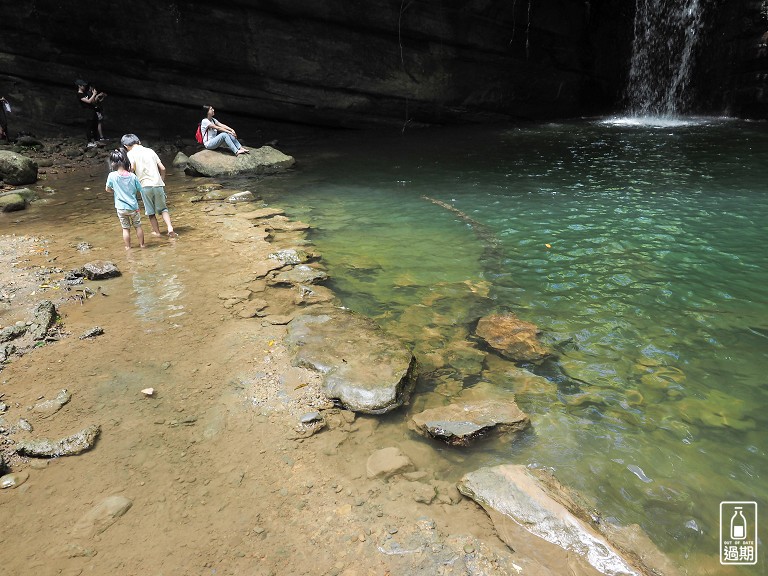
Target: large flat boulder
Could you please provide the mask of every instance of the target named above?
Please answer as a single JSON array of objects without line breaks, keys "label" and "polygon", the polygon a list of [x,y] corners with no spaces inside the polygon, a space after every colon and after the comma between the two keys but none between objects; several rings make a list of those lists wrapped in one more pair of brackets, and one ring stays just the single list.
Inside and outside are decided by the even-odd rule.
[{"label": "large flat boulder", "polygon": [[409,426],[421,435],[438,439],[455,446],[468,446],[473,440],[491,433],[500,434],[520,431],[530,426],[530,417],[522,412],[514,401],[482,400],[471,402],[457,402],[444,406],[428,409],[412,416]]},{"label": "large flat boulder", "polygon": [[296,317],[290,324],[286,341],[294,355],[293,364],[318,371],[322,375],[324,395],[340,402],[345,408],[358,412],[377,414],[388,412],[402,405],[408,398],[415,382],[415,360],[412,354],[397,338],[386,333],[372,321],[358,314],[338,308],[326,308]]},{"label": "large flat boulder", "polygon": [[273,174],[285,171],[295,163],[295,159],[269,146],[264,146],[257,149],[252,149],[249,154],[243,154],[236,156],[225,147],[214,150],[203,150],[194,154],[188,158],[188,166],[198,174],[211,177],[232,176],[239,174]]},{"label": "large flat boulder", "polygon": [[592,575],[604,574],[613,576],[634,575],[649,576],[653,575],[678,576],[679,570],[647,538],[632,527],[626,528],[592,520],[592,512],[576,494],[564,487],[549,473],[519,465],[503,465],[483,468],[467,474],[458,483],[458,491],[474,500],[484,508],[492,520],[499,536],[519,554],[536,562],[538,574],[556,576],[561,574]]}]

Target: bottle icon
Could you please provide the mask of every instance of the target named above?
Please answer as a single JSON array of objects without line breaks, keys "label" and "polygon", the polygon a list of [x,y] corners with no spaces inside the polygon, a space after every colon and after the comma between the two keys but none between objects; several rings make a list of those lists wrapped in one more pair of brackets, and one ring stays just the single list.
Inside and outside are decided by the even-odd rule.
[{"label": "bottle icon", "polygon": [[735,507],[733,515],[730,522],[730,531],[731,539],[736,540],[744,540],[747,536],[747,523],[742,511],[742,507]]}]

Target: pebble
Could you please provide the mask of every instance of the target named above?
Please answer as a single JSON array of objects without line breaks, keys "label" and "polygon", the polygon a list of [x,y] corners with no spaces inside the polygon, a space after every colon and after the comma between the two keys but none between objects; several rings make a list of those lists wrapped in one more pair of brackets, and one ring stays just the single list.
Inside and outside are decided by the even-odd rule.
[{"label": "pebble", "polygon": [[0,477],[0,488],[4,489],[9,488],[15,488],[22,485],[29,477],[29,473],[24,471],[8,474]]},{"label": "pebble", "polygon": [[300,421],[303,424],[305,424],[317,421],[321,421],[322,417],[320,413],[316,411],[310,412],[301,416]]}]

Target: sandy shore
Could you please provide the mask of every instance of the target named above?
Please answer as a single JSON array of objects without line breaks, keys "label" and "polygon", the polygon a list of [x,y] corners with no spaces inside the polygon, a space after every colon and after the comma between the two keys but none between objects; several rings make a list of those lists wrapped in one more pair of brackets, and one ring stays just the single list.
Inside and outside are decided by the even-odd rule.
[{"label": "sandy shore", "polygon": [[[0,373],[0,399],[8,407],[3,415],[7,431],[0,438],[10,455],[14,441],[25,436],[59,438],[96,423],[102,430],[95,447],[79,455],[51,460],[11,457],[12,472],[20,474],[18,487],[1,491],[4,543],[0,563],[10,574],[536,574],[531,560],[517,556],[497,538],[488,516],[473,502],[455,492],[454,481],[436,470],[433,448],[417,438],[391,439],[381,432],[380,420],[333,408],[319,393],[317,375],[292,366],[284,343],[285,323],[299,310],[291,293],[267,288],[255,265],[277,248],[296,246],[304,232],[273,231],[268,241],[261,238],[261,228],[236,215],[241,208],[219,202],[190,203],[200,185],[211,181],[190,178],[172,169],[166,187],[179,239],[151,238],[147,250],[124,252],[109,199],[99,189],[105,177],[103,153],[68,159],[65,145],[56,152],[38,153],[46,165],[38,185],[52,189],[25,212],[2,215],[0,291],[4,299],[0,326],[22,320],[39,298],[55,301],[61,316],[58,339],[14,357]],[[122,271],[121,277],[88,284],[94,295],[81,298],[75,290],[55,288],[67,272],[91,260],[112,260]],[[366,461],[378,449],[397,445],[415,463],[415,473],[389,480],[369,479],[366,474]],[[296,431],[301,414],[323,408],[328,428],[306,439]],[[35,404],[54,397],[65,387],[72,395],[71,400],[53,415],[38,415]],[[269,302],[262,315],[250,317],[242,312],[256,298]],[[120,513],[104,511],[116,496],[131,503]],[[421,486],[442,486],[440,497],[424,498]],[[96,325],[104,329],[98,338],[78,338]],[[29,422],[31,430],[19,430],[19,419]],[[150,386],[156,390],[150,398],[140,392]],[[56,143],[47,142],[45,150],[57,150]]]}]

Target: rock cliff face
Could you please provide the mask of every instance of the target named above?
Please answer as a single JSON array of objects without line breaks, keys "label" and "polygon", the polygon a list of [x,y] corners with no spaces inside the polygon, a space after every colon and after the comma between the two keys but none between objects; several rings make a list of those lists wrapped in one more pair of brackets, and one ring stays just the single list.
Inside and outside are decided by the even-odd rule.
[{"label": "rock cliff face", "polygon": [[706,42],[699,60],[696,89],[700,108],[706,112],[749,118],[768,119],[768,0],[756,0],[733,2],[718,0],[708,9]]},{"label": "rock cliff face", "polygon": [[[83,111],[76,101],[74,79],[81,76],[109,94],[105,104],[107,133],[130,132],[190,136],[206,102],[218,107],[220,116],[262,124],[269,121],[336,127],[406,126],[427,123],[557,118],[616,112],[625,83],[632,37],[633,2],[614,0],[329,0],[299,3],[294,0],[162,1],[136,0],[128,4],[56,0],[0,1],[0,92],[14,104],[11,131],[83,133]],[[759,2],[717,2],[710,4],[710,30],[697,80],[703,106],[720,113],[727,109],[746,115],[766,117],[762,93],[768,67],[760,36],[766,26]]]},{"label": "rock cliff face", "polygon": [[4,5],[0,28],[0,91],[16,104],[15,121],[32,123],[38,131],[82,124],[83,111],[78,107],[73,79],[82,77],[109,94],[104,106],[109,126],[178,133],[186,136],[202,114],[199,106],[210,102],[222,112],[259,119],[341,127],[520,119],[566,117],[609,110],[623,84],[623,70],[631,40],[631,10],[618,0],[397,0],[296,2],[292,0],[233,0],[229,2],[137,0],[125,5],[92,1],[33,0],[25,2],[0,1]]}]

